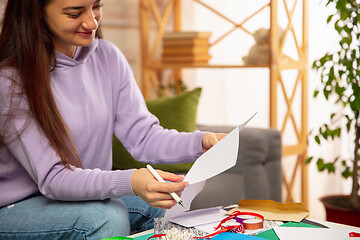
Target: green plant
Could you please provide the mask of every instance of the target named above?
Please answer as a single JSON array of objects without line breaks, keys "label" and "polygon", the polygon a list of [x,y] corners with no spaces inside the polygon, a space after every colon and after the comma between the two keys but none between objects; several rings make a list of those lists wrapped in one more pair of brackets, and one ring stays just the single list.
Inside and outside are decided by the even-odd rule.
[{"label": "green plant", "polygon": [[[326,54],[322,57],[314,62],[312,67],[321,73],[321,83],[319,88],[313,92],[315,99],[321,91],[327,101],[331,101],[342,106],[348,114],[332,113],[330,117],[330,123],[326,123],[319,127],[314,136],[314,140],[320,145],[322,141],[333,140],[341,135],[345,130],[349,133],[355,133],[353,155],[350,160],[337,157],[331,162],[325,162],[323,158],[317,158],[317,166],[319,171],[326,171],[334,173],[339,161],[343,167],[342,174],[344,178],[352,177],[352,190],[350,196],[350,208],[360,209],[359,182],[359,149],[360,145],[359,141],[360,137],[360,62],[360,17],[359,0],[327,0],[326,7],[330,6],[335,7],[336,11],[327,18],[327,24],[332,23],[340,38],[339,43],[339,50]],[[307,163],[311,162],[314,157],[307,158]]]}]

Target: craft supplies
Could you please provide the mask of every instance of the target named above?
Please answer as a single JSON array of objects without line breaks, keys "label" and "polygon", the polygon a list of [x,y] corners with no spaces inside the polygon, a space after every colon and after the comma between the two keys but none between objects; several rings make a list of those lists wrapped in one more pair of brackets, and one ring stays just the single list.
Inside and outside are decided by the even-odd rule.
[{"label": "craft supplies", "polygon": [[221,220],[218,225],[214,228],[214,232],[207,233],[199,230],[195,228],[183,227],[179,225],[172,223],[167,223],[163,227],[162,220],[164,219],[155,219],[154,224],[155,230],[154,235],[148,239],[155,238],[162,240],[183,240],[202,239],[206,239],[211,238],[225,232],[238,233],[244,233],[247,231],[251,232],[255,230],[259,230],[263,228],[264,218],[262,215],[256,213],[250,212],[244,212],[236,211],[229,216]]},{"label": "craft supplies", "polygon": [[[222,224],[232,219],[237,219],[238,216],[247,216],[252,216],[257,219],[260,219],[262,223],[264,221],[264,217],[261,215],[256,213],[250,212],[246,212],[234,211],[231,215],[223,219],[215,229],[215,230],[221,227]],[[241,217],[239,219],[239,221],[251,220],[250,217],[244,217],[247,218],[249,219],[244,219],[242,220]]]},{"label": "craft supplies", "polygon": [[156,238],[160,240],[193,240],[194,237],[199,237],[207,235],[207,233],[199,230],[195,228],[182,227],[182,226],[169,222],[163,225],[162,223],[163,219],[164,218],[155,218],[154,221],[154,236],[153,236],[148,239],[152,238]]}]

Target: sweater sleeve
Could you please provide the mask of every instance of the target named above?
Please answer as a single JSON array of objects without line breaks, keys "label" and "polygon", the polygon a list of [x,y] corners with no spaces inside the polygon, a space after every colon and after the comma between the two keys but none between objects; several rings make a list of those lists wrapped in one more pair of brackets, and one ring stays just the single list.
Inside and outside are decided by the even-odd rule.
[{"label": "sweater sleeve", "polygon": [[179,132],[173,129],[165,129],[159,125],[159,120],[152,114],[148,111],[143,97],[134,78],[130,66],[119,50],[118,55],[118,62],[119,66],[118,79],[114,79],[116,87],[113,88],[118,92],[114,92],[115,119],[114,130],[115,134],[132,156],[139,161],[151,163],[163,163],[168,164],[190,162],[194,161],[203,153],[201,140],[204,133],[197,131],[191,133]]},{"label": "sweater sleeve", "polygon": [[[106,171],[98,169],[65,168],[57,154],[47,139],[37,125],[34,119],[26,113],[27,105],[27,101],[23,95],[17,95],[12,98],[12,102],[16,104],[17,109],[20,105],[23,114],[17,114],[11,120],[7,119],[6,115],[10,110],[10,99],[9,95],[11,87],[10,80],[0,76],[0,126],[3,127],[6,121],[6,140],[10,141],[6,146],[7,151],[10,151],[15,161],[19,162],[38,187],[41,193],[47,197],[52,199],[65,200],[92,200],[110,198],[116,198],[128,195],[133,195],[130,181],[133,170],[117,171]],[[25,177],[20,175],[17,178]],[[15,172],[24,172],[15,170]]]}]

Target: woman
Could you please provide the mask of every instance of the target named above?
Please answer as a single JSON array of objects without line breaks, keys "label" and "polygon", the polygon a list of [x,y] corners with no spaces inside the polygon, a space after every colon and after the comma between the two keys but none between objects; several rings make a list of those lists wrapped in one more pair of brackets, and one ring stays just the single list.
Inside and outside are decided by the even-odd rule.
[{"label": "woman", "polygon": [[193,161],[222,138],[224,134],[202,133],[198,131],[191,133],[180,133],[160,127],[158,121],[147,109],[128,64],[121,52],[112,44],[99,38],[99,24],[102,14],[102,0],[8,0],[5,11],[0,39],[0,222],[0,239],[51,239],[55,238],[78,239],[99,239],[112,236],[127,235],[133,230],[144,230],[152,227],[152,218],[162,216],[164,210],[177,204],[167,192],[182,192],[188,183],[181,181],[184,177],[161,171],[157,171],[163,178],[174,183],[160,183],[145,169],[111,171],[111,146],[113,132],[135,158],[148,163],[176,163]]}]

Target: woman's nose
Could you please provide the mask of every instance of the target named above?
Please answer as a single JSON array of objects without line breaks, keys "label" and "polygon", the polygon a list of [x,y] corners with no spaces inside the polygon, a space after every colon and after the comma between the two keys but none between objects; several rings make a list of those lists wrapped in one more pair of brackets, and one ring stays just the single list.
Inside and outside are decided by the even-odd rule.
[{"label": "woman's nose", "polygon": [[98,21],[95,17],[93,12],[91,11],[89,11],[86,15],[84,20],[82,24],[83,27],[88,30],[93,30],[97,29],[98,25]]}]

